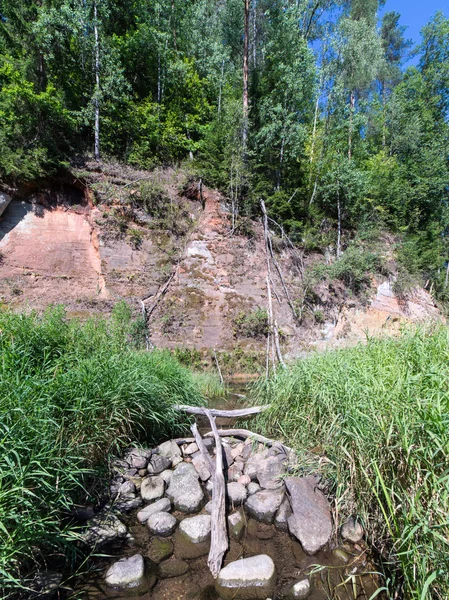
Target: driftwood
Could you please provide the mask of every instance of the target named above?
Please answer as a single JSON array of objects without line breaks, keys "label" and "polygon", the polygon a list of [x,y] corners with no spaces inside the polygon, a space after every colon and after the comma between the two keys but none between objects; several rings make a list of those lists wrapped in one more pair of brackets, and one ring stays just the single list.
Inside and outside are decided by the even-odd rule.
[{"label": "driftwood", "polygon": [[[279,447],[288,452],[293,452],[293,450],[280,442],[270,439],[245,429],[221,429],[217,431],[219,436],[226,437],[251,438],[257,441],[270,446]],[[210,437],[214,436],[214,431],[205,433],[205,437]]]},{"label": "driftwood", "polygon": [[191,414],[202,415],[207,414],[206,409],[213,417],[235,418],[248,416],[258,414],[268,409],[269,405],[258,406],[241,409],[229,410],[207,409],[200,407],[185,405],[174,405],[175,410]]},{"label": "driftwood", "polygon": [[279,362],[284,369],[286,368],[282,355],[280,345],[278,328],[277,323],[273,316],[273,312],[271,294],[271,289],[269,276],[267,275],[266,279],[268,300],[268,320],[269,330],[273,332],[273,336],[275,348],[278,359]]},{"label": "driftwood", "polygon": [[213,475],[212,505],[211,516],[211,542],[208,560],[208,565],[214,579],[218,577],[221,567],[224,555],[229,547],[226,525],[225,490],[226,490],[223,469],[223,460],[221,440],[216,426],[214,417],[208,409],[203,409],[210,422],[216,445],[216,463]]},{"label": "driftwood", "polygon": [[221,384],[224,388],[224,380],[221,371],[217,356],[216,351],[214,348],[213,353],[214,353],[214,357],[217,368],[221,383]]},{"label": "driftwood", "polygon": [[215,471],[215,466],[211,456],[210,455],[198,430],[196,423],[191,425],[191,430],[194,436],[195,441],[201,454],[201,455],[207,464],[210,470],[210,473],[213,475]]}]

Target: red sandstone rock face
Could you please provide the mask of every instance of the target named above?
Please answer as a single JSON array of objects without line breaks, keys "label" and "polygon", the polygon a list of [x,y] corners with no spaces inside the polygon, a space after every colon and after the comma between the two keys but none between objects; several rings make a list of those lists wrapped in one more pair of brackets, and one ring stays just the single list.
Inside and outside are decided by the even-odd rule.
[{"label": "red sandstone rock face", "polygon": [[[147,228],[138,249],[132,245],[128,236],[109,236],[104,228],[103,210],[86,206],[44,206],[18,201],[12,201],[0,218],[0,301],[13,306],[28,306],[41,310],[50,304],[64,303],[70,315],[85,316],[97,312],[109,312],[117,301],[124,298],[139,311],[141,299],[149,306],[173,272],[171,283],[151,317],[150,330],[151,338],[158,347],[188,346],[203,349],[231,350],[238,342],[243,349],[264,352],[265,339],[244,338],[236,331],[235,318],[238,313],[267,307],[266,282],[267,266],[262,227],[258,222],[252,223],[252,238],[229,233],[229,216],[218,193],[204,189],[205,209],[184,199],[198,224],[186,239],[176,239],[166,231]],[[272,266],[274,314],[283,335],[282,345],[287,356],[295,356],[311,350],[345,345],[366,339],[366,334],[395,333],[402,322],[435,319],[441,317],[429,294],[420,288],[405,302],[399,302],[388,282],[372,282],[378,288],[370,304],[365,308],[353,301],[345,305],[345,291],[340,282],[333,282],[327,293],[316,292],[329,315],[322,325],[307,323],[297,327],[284,295],[278,275]],[[301,281],[286,250],[277,256],[292,299],[301,297]]]}]

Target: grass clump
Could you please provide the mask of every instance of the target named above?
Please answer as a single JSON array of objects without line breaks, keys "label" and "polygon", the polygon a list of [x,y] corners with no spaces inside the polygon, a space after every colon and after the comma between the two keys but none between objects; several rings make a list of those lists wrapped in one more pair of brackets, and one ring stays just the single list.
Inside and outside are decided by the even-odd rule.
[{"label": "grass clump", "polygon": [[115,310],[110,320],[96,319],[82,323],[66,320],[63,307],[54,308],[41,317],[34,313],[25,315],[0,310],[0,582],[5,597],[22,586],[27,586],[34,563],[65,557],[66,563],[74,560],[73,527],[70,515],[75,503],[92,500],[92,484],[105,470],[109,454],[120,451],[133,441],[148,444],[172,435],[182,428],[184,417],[173,410],[173,403],[199,404],[203,399],[191,375],[167,352],[144,352],[135,349],[135,331],[126,305],[120,304]]},{"label": "grass clump", "polygon": [[449,594],[449,333],[445,326],[434,329],[405,330],[400,339],[369,339],[367,345],[313,356],[296,362],[267,382],[259,384],[257,402],[271,402],[271,409],[259,418],[265,432],[272,437],[282,436],[304,456],[304,467],[323,470],[327,477],[340,515],[357,514],[362,518],[384,565],[391,596],[423,600],[427,598],[447,599]]}]

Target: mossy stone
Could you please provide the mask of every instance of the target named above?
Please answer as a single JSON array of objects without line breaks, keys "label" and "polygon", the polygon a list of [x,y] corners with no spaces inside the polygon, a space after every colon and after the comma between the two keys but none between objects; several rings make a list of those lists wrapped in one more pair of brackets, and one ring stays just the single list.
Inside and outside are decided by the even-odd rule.
[{"label": "mossy stone", "polygon": [[158,537],[152,537],[150,541],[149,547],[147,553],[148,558],[157,564],[161,562],[165,559],[169,557],[173,554],[173,544],[171,540]]}]

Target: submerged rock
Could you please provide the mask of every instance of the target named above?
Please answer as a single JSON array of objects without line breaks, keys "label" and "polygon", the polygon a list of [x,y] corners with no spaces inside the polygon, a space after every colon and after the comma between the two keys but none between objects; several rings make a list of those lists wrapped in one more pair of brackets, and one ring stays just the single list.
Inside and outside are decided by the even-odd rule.
[{"label": "submerged rock", "polygon": [[145,565],[143,557],[139,554],[137,554],[129,558],[123,558],[113,564],[108,570],[105,577],[106,582],[109,586],[120,589],[137,588],[143,586],[145,583]]},{"label": "submerged rock", "polygon": [[289,477],[284,480],[290,495],[290,501],[293,514],[288,519],[288,526],[290,533],[296,537],[300,542],[304,550],[308,554],[315,554],[328,543],[332,533],[332,524],[330,507],[328,501],[324,495],[316,486],[316,478],[312,476],[306,477]]},{"label": "submerged rock", "polygon": [[284,497],[284,492],[281,490],[262,490],[248,497],[245,504],[246,511],[257,520],[266,523],[271,524],[278,509]]},{"label": "submerged rock", "polygon": [[276,514],[274,521],[276,527],[279,531],[288,532],[288,519],[292,514],[290,503],[287,497],[284,497],[280,506]]},{"label": "submerged rock", "polygon": [[194,466],[190,463],[181,463],[175,469],[166,494],[172,501],[176,509],[188,513],[196,512],[200,508],[204,498],[204,494],[198,479],[198,475]]},{"label": "submerged rock", "polygon": [[275,566],[271,558],[266,555],[260,555],[238,560],[230,563],[221,570],[215,584],[216,589],[218,593],[223,600],[235,600],[239,599],[250,600],[265,600],[273,593],[276,582],[276,571]]},{"label": "submerged rock", "polygon": [[311,591],[311,587],[310,583],[308,579],[303,579],[292,586],[287,596],[293,600],[305,599],[310,595]]},{"label": "submerged rock", "polygon": [[364,531],[362,526],[354,517],[350,517],[342,526],[340,531],[342,539],[349,541],[353,543],[359,543],[363,539]]},{"label": "submerged rock", "polygon": [[167,578],[178,577],[184,575],[189,569],[188,563],[182,560],[176,558],[172,558],[161,563],[158,569],[158,574],[160,578]]},{"label": "submerged rock", "polygon": [[147,522],[147,521],[150,516],[159,512],[169,512],[171,508],[171,501],[167,498],[161,498],[161,499],[145,507],[137,513],[137,518],[139,522],[143,524]]},{"label": "submerged rock", "polygon": [[174,546],[170,539],[155,537],[151,537],[146,555],[150,558],[150,560],[157,564],[165,559],[170,557],[173,553]]},{"label": "submerged rock", "polygon": [[245,522],[244,517],[241,511],[238,511],[228,516],[228,526],[231,537],[238,541],[240,540],[244,532],[245,526]]},{"label": "submerged rock", "polygon": [[96,514],[88,523],[88,528],[82,536],[82,540],[91,547],[96,548],[125,538],[127,534],[127,528],[114,513],[104,510]]},{"label": "submerged rock", "polygon": [[182,520],[179,527],[179,531],[183,533],[191,542],[196,544],[208,541],[210,540],[211,528],[211,517],[208,515],[199,515]]},{"label": "submerged rock", "polygon": [[172,515],[166,512],[160,512],[152,515],[148,518],[147,522],[147,526],[149,530],[152,534],[164,537],[171,535],[174,531],[177,523],[176,518]]}]

